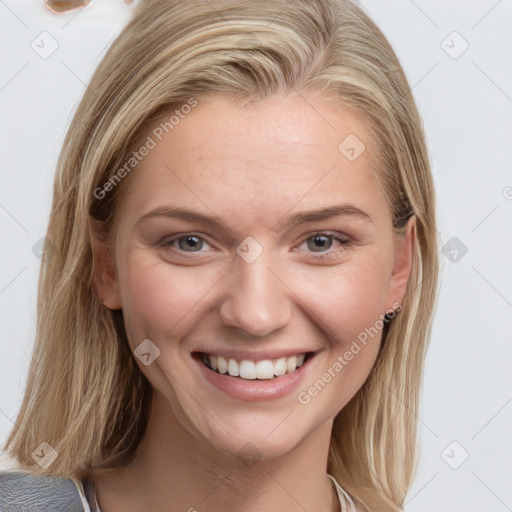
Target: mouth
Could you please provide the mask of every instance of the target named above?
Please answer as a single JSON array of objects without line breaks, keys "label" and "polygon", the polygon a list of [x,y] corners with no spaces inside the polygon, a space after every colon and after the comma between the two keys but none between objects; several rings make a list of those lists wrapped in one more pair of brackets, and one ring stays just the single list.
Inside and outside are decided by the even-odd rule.
[{"label": "mouth", "polygon": [[202,362],[204,366],[213,372],[240,380],[275,380],[283,376],[294,373],[300,368],[313,356],[313,352],[302,353],[294,355],[272,359],[265,359],[256,361],[248,359],[237,360],[233,358],[210,354],[202,352],[198,352],[193,355]]}]

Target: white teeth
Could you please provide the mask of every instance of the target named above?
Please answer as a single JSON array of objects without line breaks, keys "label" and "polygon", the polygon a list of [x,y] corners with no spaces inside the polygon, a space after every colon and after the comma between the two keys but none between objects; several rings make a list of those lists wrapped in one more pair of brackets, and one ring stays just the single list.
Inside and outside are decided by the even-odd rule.
[{"label": "white teeth", "polygon": [[288,373],[293,373],[297,369],[303,365],[306,354],[295,355],[288,357],[283,357],[273,360],[268,359],[255,362],[248,360],[242,360],[240,363],[234,359],[227,359],[223,356],[205,355],[203,357],[203,362],[210,368],[218,373],[223,374],[229,373],[230,376],[237,377],[248,380],[253,380],[258,379],[263,380],[267,380],[284,375]]},{"label": "white teeth", "polygon": [[216,356],[210,356],[215,359],[216,359],[217,365],[217,371],[222,374],[224,374],[228,372],[228,365],[227,361],[224,357],[220,356],[214,357]]},{"label": "white teeth", "polygon": [[274,375],[277,376],[281,376],[286,374],[287,367],[286,362],[286,357],[282,357],[275,362],[274,367]]},{"label": "white teeth", "polygon": [[274,366],[271,360],[263,360],[256,363],[255,368],[256,377],[259,379],[270,379],[274,377]]},{"label": "white teeth", "polygon": [[296,356],[292,356],[288,358],[287,359],[286,363],[287,373],[291,373],[296,369],[297,365],[297,358]]},{"label": "white teeth", "polygon": [[255,365],[252,361],[244,360],[239,364],[239,369],[240,377],[244,379],[251,380],[257,379],[256,378],[256,367]]},{"label": "white teeth", "polygon": [[239,376],[239,365],[237,361],[233,359],[229,359],[228,362],[228,371],[229,375],[234,376]]}]

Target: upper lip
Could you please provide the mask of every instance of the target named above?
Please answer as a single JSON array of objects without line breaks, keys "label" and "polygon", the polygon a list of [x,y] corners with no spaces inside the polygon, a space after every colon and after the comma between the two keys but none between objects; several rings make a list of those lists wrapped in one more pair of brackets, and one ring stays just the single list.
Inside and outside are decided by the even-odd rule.
[{"label": "upper lip", "polygon": [[236,349],[223,349],[203,348],[201,349],[192,351],[193,354],[196,353],[206,354],[216,356],[221,356],[227,359],[233,359],[239,361],[245,360],[256,361],[278,359],[284,357],[290,357],[296,355],[307,354],[315,351],[306,348],[288,349],[279,349],[260,351],[251,351]]}]

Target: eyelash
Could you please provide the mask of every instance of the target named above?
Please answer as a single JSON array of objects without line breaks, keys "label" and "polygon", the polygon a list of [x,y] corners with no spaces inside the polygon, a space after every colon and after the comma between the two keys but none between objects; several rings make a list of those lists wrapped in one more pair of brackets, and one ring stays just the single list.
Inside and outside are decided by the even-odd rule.
[{"label": "eyelash", "polygon": [[[340,242],[340,247],[333,249],[329,249],[324,252],[315,253],[314,251],[310,251],[310,254],[313,254],[315,258],[323,259],[322,258],[332,257],[345,249],[346,247],[351,245],[351,241],[348,237],[330,233],[328,232],[321,231],[319,232],[315,232],[303,238],[297,247],[299,247],[310,239],[323,236],[334,240]],[[195,237],[208,244],[207,240],[198,234],[192,232],[178,235],[170,239],[166,239],[162,242],[158,243],[159,247],[175,249],[171,246],[181,239],[188,237]],[[177,252],[194,254],[196,251],[182,251],[176,248]]]}]

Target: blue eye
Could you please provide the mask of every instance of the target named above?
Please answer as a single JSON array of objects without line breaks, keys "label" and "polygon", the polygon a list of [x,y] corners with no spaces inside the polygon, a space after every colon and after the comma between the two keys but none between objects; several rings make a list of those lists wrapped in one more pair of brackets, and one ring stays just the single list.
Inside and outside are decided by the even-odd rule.
[{"label": "blue eye", "polygon": [[198,236],[189,234],[180,236],[173,239],[169,239],[161,244],[164,247],[173,247],[178,249],[184,252],[200,252],[203,248],[206,243],[204,239],[203,239]]},{"label": "blue eye", "polygon": [[318,257],[329,256],[334,256],[350,244],[350,238],[339,235],[335,235],[327,233],[316,233],[313,235],[305,239],[301,245],[306,244],[307,249],[309,252],[316,253]]},{"label": "blue eye", "polygon": [[311,251],[316,252],[321,252],[327,250],[331,248],[333,243],[333,237],[328,236],[324,235],[316,235],[307,240],[307,246]]},{"label": "blue eye", "polygon": [[187,251],[191,250],[191,252],[195,252],[201,250],[203,245],[203,240],[196,236],[185,236],[178,239],[178,247],[182,250]]}]

